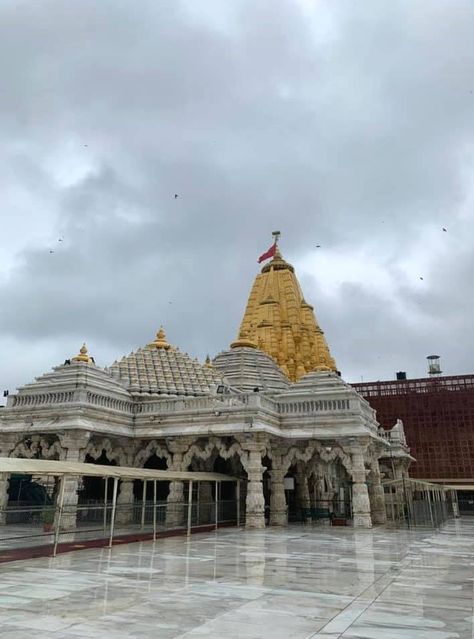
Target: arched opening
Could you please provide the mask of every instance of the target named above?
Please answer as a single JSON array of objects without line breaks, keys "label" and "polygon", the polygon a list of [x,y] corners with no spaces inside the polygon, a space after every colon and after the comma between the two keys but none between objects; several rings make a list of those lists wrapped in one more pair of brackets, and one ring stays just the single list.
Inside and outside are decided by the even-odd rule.
[{"label": "arched opening", "polygon": [[[237,496],[236,487],[236,483],[232,481],[226,482],[219,482],[219,521],[235,521],[236,513],[236,502]],[[245,471],[237,454],[227,459],[217,456],[212,464],[211,470],[213,472],[234,477],[245,477]],[[212,499],[215,503],[216,497],[216,486],[214,482],[211,488],[208,482],[203,482],[200,491],[204,498],[212,493]],[[241,513],[245,512],[244,508],[245,500],[245,490],[242,490],[243,486],[241,484],[240,499],[241,504],[240,509]]]},{"label": "arched opening", "polygon": [[320,512],[328,512],[332,517],[350,519],[351,511],[351,479],[340,458],[337,458],[329,462],[318,460],[314,471],[309,480],[310,499],[312,508]]},{"label": "arched opening", "polygon": [[[78,496],[79,494],[78,500],[80,504],[86,504],[90,503],[103,502],[105,493],[105,489],[106,479],[99,477],[92,477],[84,476],[82,479],[82,485],[79,490]],[[88,453],[85,458],[85,463],[98,464],[108,466],[117,466],[117,462],[114,460],[109,460],[105,449],[103,449],[99,458],[94,458]],[[112,500],[113,496],[113,480],[107,480],[107,501]]]},{"label": "arched opening", "polygon": [[297,470],[296,463],[293,463],[288,470],[284,479],[286,500],[288,511],[288,521],[291,522],[299,521],[300,515],[296,491],[296,480]]},{"label": "arched opening", "polygon": [[[157,470],[167,470],[168,468],[166,458],[157,456],[155,453],[149,457],[143,465],[143,468]],[[157,501],[166,501],[169,491],[169,481],[158,481],[156,487]],[[134,486],[133,490],[135,499],[141,501],[143,498],[143,481],[138,479],[134,481]],[[146,488],[146,501],[152,501],[154,498],[154,488],[153,481],[148,481]]]},{"label": "arched opening", "polygon": [[[232,476],[234,473],[235,466],[231,459],[224,459],[221,457],[217,457],[214,462],[212,471],[216,473]],[[220,500],[231,500],[235,499],[235,486],[234,482],[221,482],[220,489]],[[213,496],[215,500],[215,493],[213,488]]]},{"label": "arched opening", "polygon": [[50,476],[38,476],[27,474],[11,474],[7,483],[7,502],[6,506],[7,510],[3,522],[9,524],[20,524],[31,525],[43,521],[43,517],[52,512],[58,488],[58,478]]}]

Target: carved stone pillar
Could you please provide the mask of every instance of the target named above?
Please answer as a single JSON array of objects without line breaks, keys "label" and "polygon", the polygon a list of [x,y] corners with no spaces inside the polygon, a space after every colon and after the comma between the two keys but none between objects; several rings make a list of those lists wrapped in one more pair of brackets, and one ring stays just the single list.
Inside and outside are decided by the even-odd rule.
[{"label": "carved stone pillar", "polygon": [[[180,481],[170,481],[169,493],[167,498],[166,521],[166,526],[173,528],[179,527],[184,524],[185,512],[184,483]],[[189,448],[192,442],[187,438],[183,438],[176,440],[168,440],[167,443],[168,448],[173,455],[171,464],[169,469],[176,471],[186,471],[189,465],[183,459],[184,454]]]},{"label": "carved stone pillar", "polygon": [[213,523],[212,518],[213,507],[212,482],[199,482],[198,490],[199,492],[199,506],[198,511],[199,519],[198,523],[203,524],[208,524]]},{"label": "carved stone pillar", "polygon": [[[6,509],[8,505],[9,496],[8,491],[9,488],[10,474],[0,474],[0,525],[4,525],[6,522]],[[3,435],[0,445],[0,457],[8,457],[13,449],[15,448],[16,440],[11,437]]]},{"label": "carved stone pillar", "polygon": [[[61,530],[70,530],[76,528],[78,495],[78,491],[79,481],[77,477],[69,477],[66,479],[63,505],[63,513],[61,519]],[[66,450],[65,460],[71,462],[82,462],[85,454],[84,452],[90,438],[90,433],[79,431],[68,431],[67,433],[58,436],[62,447]]]},{"label": "carved stone pillar", "polygon": [[184,484],[180,481],[173,481],[175,482],[170,482],[168,498],[167,497],[166,523],[167,527],[175,528],[183,525],[184,521]]},{"label": "carved stone pillar", "polygon": [[262,446],[257,442],[245,442],[242,446],[246,453],[242,458],[242,462],[247,474],[248,479],[246,501],[246,528],[257,529],[261,529],[265,528],[265,503],[263,491],[263,473],[265,469],[262,465]]},{"label": "carved stone pillar", "polygon": [[392,459],[392,462],[394,474],[394,479],[401,480],[408,477],[408,465],[404,459],[398,459],[394,458],[396,459]]},{"label": "carved stone pillar", "polygon": [[127,479],[120,482],[120,491],[117,499],[116,520],[116,525],[124,525],[129,524],[133,521],[134,487],[134,481]]},{"label": "carved stone pillar", "polygon": [[352,500],[353,522],[354,527],[372,528],[370,503],[366,481],[366,473],[364,461],[364,449],[361,445],[354,444],[350,450],[351,454],[352,468],[351,474],[353,483],[352,488]]},{"label": "carved stone pillar", "polygon": [[283,456],[286,450],[276,444],[272,445],[272,469],[270,472],[270,510],[269,525],[280,526],[287,524],[287,507],[284,483],[284,477],[287,471],[287,466],[284,462]]},{"label": "carved stone pillar", "polygon": [[297,466],[296,483],[296,491],[297,505],[301,510],[306,521],[310,521],[311,517],[303,514],[310,509],[311,503],[308,484],[308,479],[305,470],[304,466],[299,462]]},{"label": "carved stone pillar", "polygon": [[280,468],[270,471],[271,482],[270,485],[270,525],[277,526],[282,526],[287,524],[287,507],[284,483],[284,470]]},{"label": "carved stone pillar", "polygon": [[316,498],[316,487],[315,476],[314,474],[309,477],[308,482],[308,486],[310,501],[310,506],[313,510],[317,507]]},{"label": "carved stone pillar", "polygon": [[0,525],[4,525],[6,522],[6,509],[8,504],[9,494],[8,496],[9,481],[10,475],[6,474],[2,474],[0,477]]},{"label": "carved stone pillar", "polygon": [[375,460],[371,468],[371,477],[372,483],[370,487],[369,494],[372,522],[375,524],[385,524],[387,519],[386,514],[385,498],[384,489],[381,483],[381,476],[378,461]]}]

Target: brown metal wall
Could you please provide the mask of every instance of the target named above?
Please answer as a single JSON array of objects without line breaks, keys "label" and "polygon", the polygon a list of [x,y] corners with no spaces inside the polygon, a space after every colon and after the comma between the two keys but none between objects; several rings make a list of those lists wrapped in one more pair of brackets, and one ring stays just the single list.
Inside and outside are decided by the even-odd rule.
[{"label": "brown metal wall", "polygon": [[377,419],[385,429],[391,428],[399,417],[403,422],[408,443],[412,454],[418,461],[411,466],[410,475],[415,478],[438,479],[474,479],[474,375],[460,376],[356,384],[353,385],[369,402],[377,412]]}]

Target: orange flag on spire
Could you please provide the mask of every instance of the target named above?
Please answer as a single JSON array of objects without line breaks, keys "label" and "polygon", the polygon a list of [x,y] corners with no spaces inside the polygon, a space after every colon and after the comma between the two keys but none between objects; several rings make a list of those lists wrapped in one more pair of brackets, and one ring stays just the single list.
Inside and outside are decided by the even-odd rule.
[{"label": "orange flag on spire", "polygon": [[276,252],[277,244],[277,242],[273,242],[275,243],[263,254],[258,258],[258,263],[260,263],[274,256]]}]

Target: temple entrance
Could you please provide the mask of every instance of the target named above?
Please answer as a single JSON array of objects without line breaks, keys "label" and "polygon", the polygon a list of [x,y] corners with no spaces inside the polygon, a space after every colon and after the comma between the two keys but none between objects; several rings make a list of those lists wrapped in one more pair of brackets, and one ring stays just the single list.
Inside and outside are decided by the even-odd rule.
[{"label": "temple entrance", "polygon": [[[142,468],[158,470],[167,470],[168,468],[166,458],[158,457],[155,453],[147,459]],[[156,497],[157,501],[166,501],[169,493],[169,481],[158,481],[156,484]],[[135,480],[134,483],[133,492],[135,500],[141,501],[143,498],[143,486],[144,482],[141,480]],[[153,501],[154,497],[154,486],[152,481],[147,482],[145,500],[148,501]]]},{"label": "temple entrance", "polygon": [[[107,484],[107,501],[111,501],[113,498],[113,481],[98,477],[86,477],[88,476],[82,478],[82,486],[79,490],[78,495],[78,503],[85,504],[100,502],[104,501],[106,482]],[[109,460],[104,448],[100,457],[94,459],[91,455],[87,454],[85,458],[85,463],[98,464],[108,466],[117,466],[117,462],[114,460]]]},{"label": "temple entrance", "polygon": [[[221,457],[217,457],[214,462],[212,472],[228,475],[233,475],[235,464],[232,459],[224,459]],[[220,494],[219,496],[221,500],[235,500],[235,484],[232,482],[222,482],[220,486]],[[213,488],[213,497],[215,500],[215,485]]]},{"label": "temple entrance", "polygon": [[[219,482],[219,492],[218,496],[219,502],[219,521],[223,522],[235,520],[237,492],[235,482]],[[241,463],[239,456],[235,454],[227,460],[219,456],[215,458],[212,468],[212,472],[214,472],[230,476],[241,477],[245,477],[245,472]],[[202,497],[205,499],[207,495],[212,494],[212,499],[215,503],[216,497],[216,484],[213,483],[211,490],[205,488],[208,482],[202,482]],[[245,513],[245,490],[241,490],[240,494],[241,508],[241,513]],[[241,489],[245,483],[241,482]]]},{"label": "temple entrance", "polygon": [[296,475],[297,471],[296,464],[292,464],[284,478],[285,486],[285,493],[288,511],[288,522],[295,522],[301,520],[301,509],[297,499],[296,488]]}]

